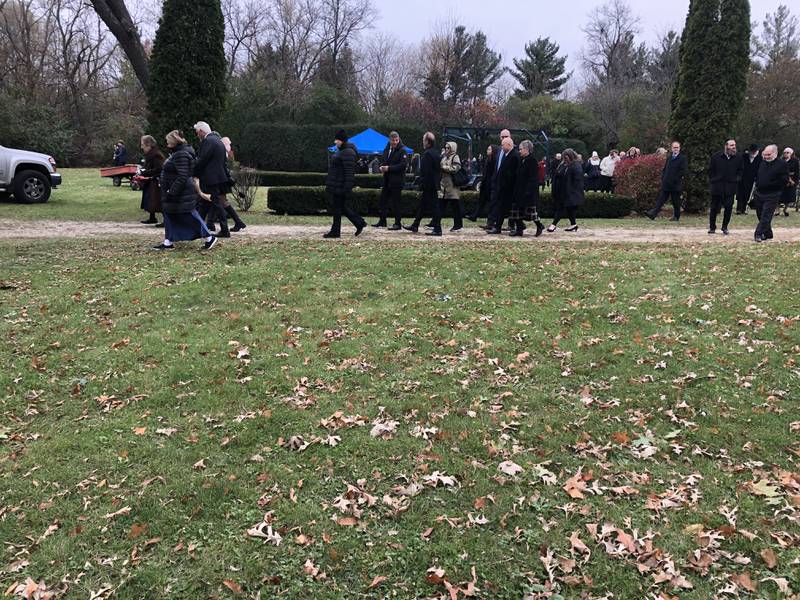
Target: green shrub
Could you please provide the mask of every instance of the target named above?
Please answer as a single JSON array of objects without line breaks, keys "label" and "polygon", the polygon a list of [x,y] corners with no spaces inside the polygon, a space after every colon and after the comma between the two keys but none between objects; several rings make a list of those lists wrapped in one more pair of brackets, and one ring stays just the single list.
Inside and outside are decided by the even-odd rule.
[{"label": "green shrub", "polygon": [[[328,197],[323,187],[273,187],[268,190],[268,208],[277,214],[296,215],[314,215],[327,213],[328,207]],[[629,216],[632,210],[633,200],[625,196],[594,193],[586,193],[586,204],[579,209],[579,216],[585,218],[619,218]],[[354,189],[349,206],[358,213],[364,215],[378,215],[380,190],[372,189]],[[419,202],[419,193],[412,191],[403,191],[401,197],[401,212],[404,217],[414,216]],[[541,217],[548,218],[553,216],[552,199],[549,192],[540,194],[539,212]],[[478,193],[470,191],[461,194],[463,212],[468,213],[474,210],[478,201]],[[444,216],[450,216],[449,207]]]},{"label": "green shrub", "polygon": [[[279,172],[277,171],[259,171],[260,179],[260,185],[267,187],[305,187],[324,186],[326,179],[326,173]],[[358,174],[355,178],[356,187],[372,189],[378,189],[382,186],[383,176],[379,174]]]}]

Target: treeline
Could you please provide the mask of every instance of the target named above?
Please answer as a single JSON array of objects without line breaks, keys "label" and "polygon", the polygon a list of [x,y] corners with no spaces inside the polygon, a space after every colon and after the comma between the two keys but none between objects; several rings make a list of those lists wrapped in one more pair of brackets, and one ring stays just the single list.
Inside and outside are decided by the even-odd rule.
[{"label": "treeline", "polygon": [[[678,70],[681,35],[670,31],[652,47],[642,43],[639,20],[625,0],[610,0],[589,13],[583,26],[585,37],[578,75],[566,70],[567,59],[555,41],[544,36],[530,41],[522,57],[502,57],[482,31],[453,22],[439,25],[417,46],[373,28],[381,5],[373,0],[222,0],[224,59],[224,106],[215,125],[233,139],[242,159],[262,167],[318,170],[323,159],[316,138],[294,140],[291,131],[302,125],[331,126],[350,124],[407,130],[410,146],[421,129],[438,130],[443,124],[543,129],[552,137],[572,140],[587,152],[636,146],[648,152],[668,142],[668,123]],[[135,149],[141,134],[153,130],[141,79],[141,63],[136,71],[94,9],[111,2],[76,0],[0,0],[0,144],[47,151],[67,165],[95,165],[108,162],[112,144],[119,138]],[[744,142],[769,140],[788,145],[800,138],[800,104],[791,98],[800,84],[800,46],[796,18],[785,5],[765,17],[751,42],[751,62],[745,105],[734,133]],[[153,3],[114,2],[127,7],[140,32],[144,54],[151,54],[160,15],[147,10]],[[172,34],[172,41],[191,45],[193,29]],[[199,96],[208,93],[208,86],[192,91]],[[157,68],[153,78],[164,80]]]}]

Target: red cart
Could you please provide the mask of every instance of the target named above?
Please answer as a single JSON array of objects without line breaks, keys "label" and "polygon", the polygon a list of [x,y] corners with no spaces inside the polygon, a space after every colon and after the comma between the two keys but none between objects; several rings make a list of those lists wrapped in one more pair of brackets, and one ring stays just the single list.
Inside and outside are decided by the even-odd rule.
[{"label": "red cart", "polygon": [[109,167],[100,169],[100,176],[106,178],[112,178],[113,185],[116,187],[120,187],[124,178],[130,180],[138,173],[138,166],[134,164],[127,164],[122,166]]}]

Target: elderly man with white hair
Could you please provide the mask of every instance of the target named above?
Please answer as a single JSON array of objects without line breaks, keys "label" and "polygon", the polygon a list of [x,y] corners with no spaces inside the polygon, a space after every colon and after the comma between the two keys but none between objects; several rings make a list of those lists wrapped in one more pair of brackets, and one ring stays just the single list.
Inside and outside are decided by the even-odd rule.
[{"label": "elderly man with white hair", "polygon": [[784,149],[782,158],[786,162],[789,174],[789,182],[782,192],[781,203],[783,206],[783,216],[790,216],[787,209],[789,205],[797,203],[797,193],[798,181],[800,178],[800,162],[792,148],[788,147]]},{"label": "elderly man with white hair", "polygon": [[771,225],[775,210],[779,203],[784,189],[787,185],[789,180],[788,166],[785,161],[778,159],[778,147],[774,144],[766,146],[762,152],[762,161],[758,171],[755,184],[754,203],[759,221],[754,234],[754,242],[762,242],[773,238],[773,233]]},{"label": "elderly man with white hair", "polygon": [[194,170],[194,176],[198,178],[202,192],[210,196],[212,204],[212,212],[214,219],[220,222],[220,232],[218,237],[225,238],[230,237],[225,206],[227,189],[229,178],[226,168],[227,152],[219,134],[215,133],[207,122],[199,121],[194,125],[194,129],[201,143],[197,160]]}]

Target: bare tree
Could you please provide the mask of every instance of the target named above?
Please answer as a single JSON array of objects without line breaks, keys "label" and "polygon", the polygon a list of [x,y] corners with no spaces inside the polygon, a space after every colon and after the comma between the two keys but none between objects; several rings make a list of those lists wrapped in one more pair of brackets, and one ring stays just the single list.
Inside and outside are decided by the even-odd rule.
[{"label": "bare tree", "polygon": [[146,90],[149,85],[149,61],[140,37],[139,32],[123,0],[89,0],[94,9],[116,39],[128,58],[133,69],[142,87]]},{"label": "bare tree", "polygon": [[320,6],[322,10],[323,36],[323,45],[330,53],[334,64],[338,63],[341,51],[356,34],[371,27],[376,15],[372,0],[321,0]]},{"label": "bare tree", "polygon": [[256,56],[260,37],[262,36],[266,20],[265,13],[255,0],[223,0],[222,7],[225,23],[226,34],[225,45],[228,64],[228,73],[229,77],[239,70],[241,64],[248,64]]},{"label": "bare tree", "polygon": [[376,112],[381,102],[394,93],[418,87],[417,75],[415,69],[417,52],[414,48],[405,45],[392,35],[380,32],[373,35],[357,48],[357,66],[359,90],[363,107],[370,114]]}]

